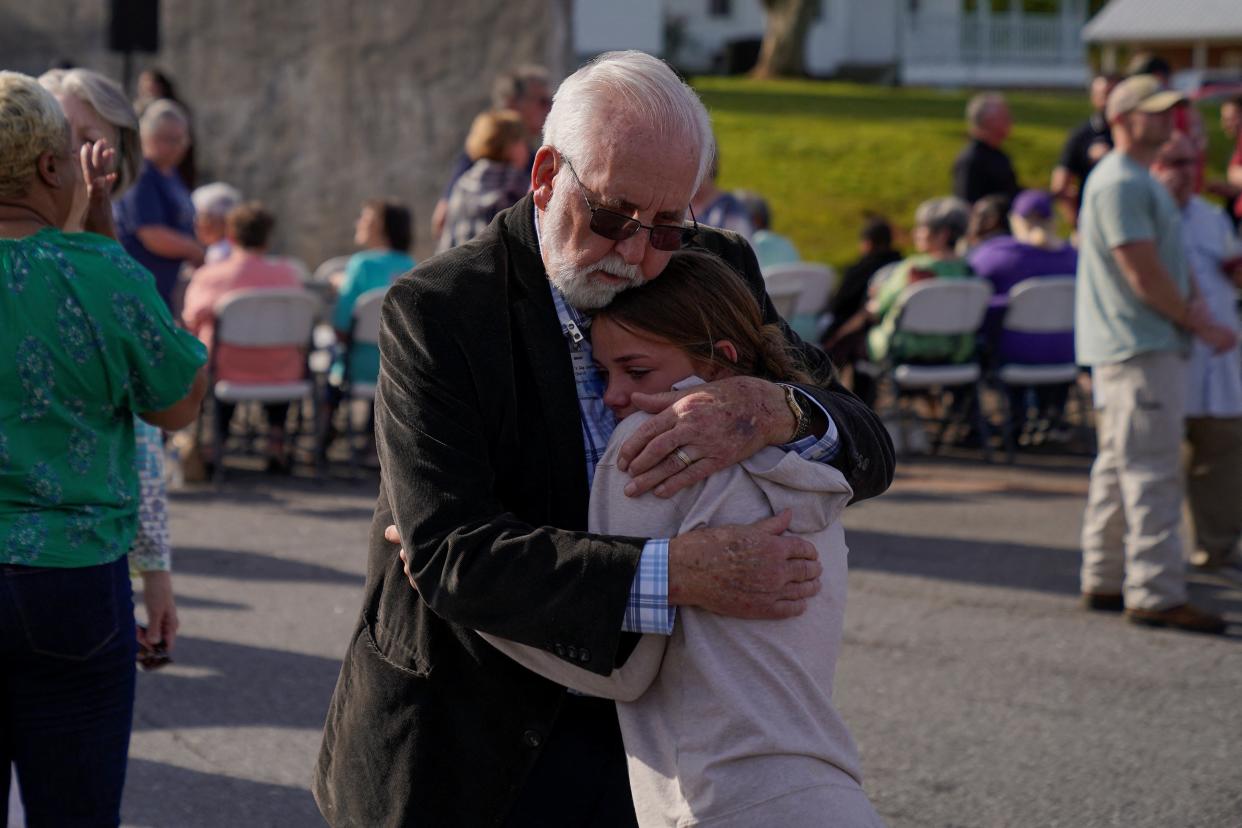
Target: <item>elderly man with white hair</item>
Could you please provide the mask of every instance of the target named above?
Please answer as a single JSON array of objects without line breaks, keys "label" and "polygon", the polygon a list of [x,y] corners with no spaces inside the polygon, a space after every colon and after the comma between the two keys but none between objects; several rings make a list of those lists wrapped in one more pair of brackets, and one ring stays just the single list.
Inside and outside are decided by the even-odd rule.
[{"label": "elderly man with white hair", "polygon": [[190,194],[195,212],[195,234],[198,242],[205,247],[204,264],[216,263],[228,258],[232,249],[228,239],[226,218],[229,212],[242,203],[243,199],[242,194],[235,188],[225,182],[214,182],[197,188]]},{"label": "elderly man with white hair", "polygon": [[967,103],[966,118],[970,141],[957,156],[952,169],[953,194],[971,204],[986,196],[998,194],[1011,201],[1020,189],[1009,157],[1001,148],[1011,131],[1013,122],[1007,102],[1000,93],[979,93]]},{"label": "elderly man with white hair", "polygon": [[[836,382],[825,356],[788,333],[767,299],[753,254],[737,235],[688,223],[688,206],[711,161],[711,131],[704,106],[663,62],[639,52],[607,53],[579,70],[559,87],[532,170],[532,192],[471,241],[425,263],[391,287],[384,308],[376,421],[383,473],[371,537],[369,572],[362,608],[328,715],[315,785],[316,800],[329,825],[635,825],[621,738],[613,702],[575,695],[493,650],[474,630],[536,647],[603,676],[628,657],[641,633],[670,634],[680,604],[738,617],[773,620],[798,615],[819,588],[820,566],[810,545],[782,536],[789,515],[756,524],[698,529],[673,538],[612,537],[586,533],[589,484],[615,423],[602,400],[603,383],[583,332],[593,311],[627,288],[660,276],[673,251],[687,244],[717,253],[745,277],[770,323],[779,324],[820,385],[787,387],[752,378],[733,378],[635,401],[657,415],[624,446],[620,461],[633,476],[633,493],[671,494],[772,444],[840,468],[859,499],[880,494],[892,480],[893,448],[876,416]],[[390,538],[404,545],[410,582]]]},{"label": "elderly man with white hair", "polygon": [[185,262],[195,266],[203,264],[204,250],[194,236],[194,207],[188,190],[176,170],[190,146],[188,118],[181,106],[169,100],[158,100],[144,111],[139,125],[143,162],[137,182],[116,203],[114,213],[118,238],[127,251],[154,275],[159,293],[170,306],[181,268]]}]

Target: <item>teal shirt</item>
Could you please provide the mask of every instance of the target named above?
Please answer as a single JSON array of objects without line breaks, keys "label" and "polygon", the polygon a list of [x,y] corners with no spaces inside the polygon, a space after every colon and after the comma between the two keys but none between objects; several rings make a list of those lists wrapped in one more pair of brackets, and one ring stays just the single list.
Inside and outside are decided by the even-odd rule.
[{"label": "teal shirt", "polygon": [[895,331],[901,305],[900,298],[905,288],[911,284],[911,272],[916,269],[929,272],[939,279],[955,279],[973,277],[973,272],[964,259],[938,260],[927,254],[918,254],[903,260],[881,286],[871,307],[880,319],[868,333],[868,352],[871,360],[879,362],[891,357],[894,361],[905,360],[928,362],[960,363],[968,361],[975,352],[975,338],[974,334],[952,335],[903,333]]},{"label": "teal shirt", "polygon": [[206,348],[190,334],[177,328],[149,273],[112,240],[89,233],[68,234],[50,227],[23,239],[0,239],[0,563],[67,568],[114,562],[128,551],[136,533],[139,495],[135,458],[134,413],[166,409],[187,395],[198,368],[206,362]]},{"label": "teal shirt", "polygon": [[[353,311],[358,298],[369,290],[389,286],[399,276],[415,267],[415,261],[406,253],[390,250],[366,250],[353,255],[348,262],[338,300],[332,316],[332,324],[336,330],[346,332],[350,330]],[[380,360],[378,347],[371,345],[352,345],[349,349],[349,371],[351,379],[356,382],[373,383],[377,380]],[[345,356],[340,356],[332,367],[332,379],[339,383],[345,372]]]},{"label": "teal shirt", "polygon": [[1086,181],[1079,227],[1080,236],[1076,291],[1075,345],[1077,363],[1087,365],[1117,363],[1147,352],[1186,350],[1189,341],[1172,322],[1137,297],[1113,256],[1113,247],[1146,239],[1155,242],[1159,257],[1184,297],[1189,294],[1190,282],[1183,245],[1179,209],[1165,188],[1151,177],[1145,167],[1114,149],[1097,164]]}]

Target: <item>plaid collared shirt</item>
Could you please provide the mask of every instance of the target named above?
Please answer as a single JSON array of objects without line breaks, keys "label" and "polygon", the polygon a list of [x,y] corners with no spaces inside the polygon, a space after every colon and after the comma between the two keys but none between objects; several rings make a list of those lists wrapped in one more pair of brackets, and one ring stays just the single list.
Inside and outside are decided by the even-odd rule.
[{"label": "plaid collared shirt", "polygon": [[[577,352],[576,357],[579,366],[575,370],[576,387],[580,408],[588,480],[593,481],[594,473],[616,425],[615,415],[603,402],[605,383],[592,360],[589,334],[590,318],[567,304],[562,294],[549,283],[558,317],[571,350]],[[671,634],[676,610],[668,604],[668,539],[651,539],[644,546],[631,588],[622,628],[629,632]]]}]

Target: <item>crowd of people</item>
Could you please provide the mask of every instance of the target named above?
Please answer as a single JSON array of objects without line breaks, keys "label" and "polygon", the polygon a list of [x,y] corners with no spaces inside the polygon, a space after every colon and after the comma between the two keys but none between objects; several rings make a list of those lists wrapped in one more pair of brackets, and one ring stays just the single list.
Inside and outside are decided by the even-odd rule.
[{"label": "crowd of people", "polygon": [[[333,276],[329,322],[339,342],[324,381],[316,453],[326,452],[351,383],[378,386],[373,414],[381,474],[363,606],[328,714],[313,792],[329,824],[730,825],[882,824],[862,788],[858,753],[830,695],[844,624],[847,549],[840,519],[847,504],[881,494],[893,480],[894,452],[866,373],[842,386],[835,368],[861,363],[992,361],[1083,365],[1095,396],[1099,444],[1083,531],[1082,601],[1092,611],[1121,611],[1138,624],[1220,633],[1221,616],[1188,604],[1177,528],[1187,492],[1198,566],[1234,567],[1242,550],[1242,378],[1236,305],[1242,274],[1235,223],[1242,187],[1242,142],[1223,181],[1208,180],[1202,124],[1152,61],[1126,79],[1096,78],[1091,118],[1069,137],[1049,187],[1022,187],[1003,148],[1013,120],[1002,94],[978,94],[966,107],[969,140],[951,169],[952,192],[919,205],[907,257],[883,216],[866,218],[860,252],[828,303],[817,348],[794,334],[765,294],[762,270],[801,259],[757,193],[719,188],[720,154],[699,97],[658,58],[626,51],[600,56],[554,88],[543,69],[522,66],[496,80],[490,108],[475,117],[430,220],[439,255],[415,268],[413,211],[391,198],[365,201],[355,225],[355,252]],[[215,341],[221,303],[241,290],[304,290],[304,274],[267,250],[276,216],[224,181],[197,186],[191,113],[162,73],[143,73],[136,102],[99,72],[67,68],[37,78],[0,71],[0,338],[17,358],[0,369],[0,579],[0,692],[6,699],[0,768],[14,764],[30,824],[117,824],[132,717],[135,663],[157,668],[172,656],[178,625],[171,581],[164,460],[168,434],[196,422],[212,381],[260,385],[307,377],[309,346],[243,347]],[[909,287],[928,280],[985,279],[993,299],[978,334],[910,334],[897,324]],[[1029,279],[1076,276],[1076,330],[1023,334],[1003,327],[1009,294]],[[268,471],[290,470],[289,402],[264,405]],[[1047,421],[1062,415],[1068,388],[1014,391],[1010,406]],[[351,340],[360,299],[385,290],[380,347]],[[188,445],[208,468],[221,461],[235,405],[216,403],[211,443]],[[141,572],[148,625],[135,627],[129,571]],[[1242,132],[1242,98],[1221,110],[1230,137]],[[67,771],[80,795],[62,796]]]}]

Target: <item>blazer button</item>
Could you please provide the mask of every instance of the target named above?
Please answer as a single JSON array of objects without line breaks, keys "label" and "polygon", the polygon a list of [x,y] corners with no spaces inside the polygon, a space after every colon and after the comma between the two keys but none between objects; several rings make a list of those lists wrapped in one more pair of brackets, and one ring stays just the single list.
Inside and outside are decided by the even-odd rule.
[{"label": "blazer button", "polygon": [[571,660],[578,660],[578,648],[571,645],[566,648],[565,655]]},{"label": "blazer button", "polygon": [[530,729],[523,732],[522,738],[523,744],[530,748],[538,748],[542,742],[542,736],[537,730]]},{"label": "blazer button", "polygon": [[559,656],[564,657],[565,655],[565,648],[561,643],[556,643],[553,648],[554,652]]},{"label": "blazer button", "polygon": [[581,648],[579,651],[578,660],[584,663],[588,662],[590,659],[590,653],[589,649],[585,648]]}]

